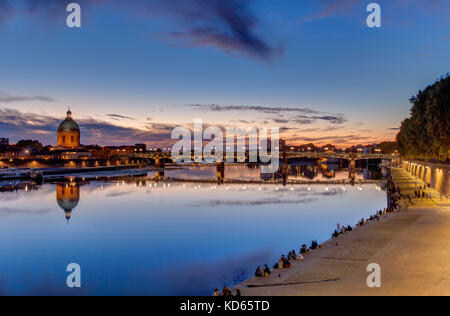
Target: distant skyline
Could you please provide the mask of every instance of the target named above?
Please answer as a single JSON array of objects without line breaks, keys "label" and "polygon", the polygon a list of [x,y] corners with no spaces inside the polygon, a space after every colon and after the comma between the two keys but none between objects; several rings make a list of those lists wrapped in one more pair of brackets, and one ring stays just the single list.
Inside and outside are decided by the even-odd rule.
[{"label": "distant skyline", "polygon": [[[355,0],[253,0],[146,0],[125,2],[116,0],[78,1],[82,8],[82,29],[69,29],[65,24],[67,14],[64,7],[71,1],[47,0],[0,0],[0,137],[9,137],[13,143],[21,139],[37,139],[46,144],[56,144],[56,129],[70,106],[81,127],[83,144],[111,145],[145,143],[152,146],[169,144],[172,128],[180,125],[191,126],[195,119],[203,119],[205,125],[230,126],[279,126],[284,137],[292,144],[315,143],[319,145],[330,143],[343,147],[393,140],[402,120],[408,116],[410,107],[408,99],[450,70],[450,1],[394,0],[375,1]],[[366,5],[377,1],[382,7],[382,29],[369,29],[366,25]]]}]

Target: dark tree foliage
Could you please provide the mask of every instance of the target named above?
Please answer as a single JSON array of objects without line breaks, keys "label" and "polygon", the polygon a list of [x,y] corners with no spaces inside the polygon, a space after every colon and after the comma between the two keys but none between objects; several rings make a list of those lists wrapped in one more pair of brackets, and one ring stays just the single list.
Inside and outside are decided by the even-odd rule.
[{"label": "dark tree foliage", "polygon": [[31,150],[33,154],[34,153],[37,153],[41,151],[44,147],[43,146],[39,141],[35,140],[20,140],[15,146],[16,149],[21,150]]},{"label": "dark tree foliage", "polygon": [[385,141],[376,146],[375,149],[380,149],[382,154],[394,154],[398,148],[398,146],[397,142],[391,142]]},{"label": "dark tree foliage", "polygon": [[427,161],[432,160],[440,161],[444,162],[448,160],[450,147],[450,133],[449,129],[450,121],[450,75],[448,74],[434,84],[421,91],[414,97],[410,101],[412,105],[410,117],[403,121],[399,132],[397,136],[397,140],[400,153],[404,157],[410,159],[418,159]]}]

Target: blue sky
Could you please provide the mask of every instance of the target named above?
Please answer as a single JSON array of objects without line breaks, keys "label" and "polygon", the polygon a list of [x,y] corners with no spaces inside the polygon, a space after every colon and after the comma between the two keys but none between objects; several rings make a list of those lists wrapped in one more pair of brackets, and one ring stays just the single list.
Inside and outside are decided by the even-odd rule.
[{"label": "blue sky", "polygon": [[[65,25],[67,1],[0,0],[0,136],[10,137],[13,142],[21,138],[36,138],[50,144],[55,142],[55,123],[64,116],[67,106],[71,106],[75,118],[85,127],[81,142],[107,144],[145,142],[149,144],[165,143],[174,125],[189,125],[198,117],[208,125],[232,126],[239,125],[280,126],[285,136],[293,143],[333,143],[345,145],[393,139],[402,119],[408,115],[410,97],[450,70],[450,5],[448,1],[403,0],[377,1],[382,7],[382,29],[371,29],[366,26],[366,5],[372,1],[354,0],[253,0],[154,0],[128,1],[126,6],[115,0],[79,0],[82,10],[82,29],[70,29]],[[299,111],[285,111],[291,108]]]}]

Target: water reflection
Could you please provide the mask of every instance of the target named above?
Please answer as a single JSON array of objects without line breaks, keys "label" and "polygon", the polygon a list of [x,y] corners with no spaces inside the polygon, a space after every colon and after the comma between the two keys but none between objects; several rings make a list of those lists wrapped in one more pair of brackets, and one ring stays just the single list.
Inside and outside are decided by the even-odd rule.
[{"label": "water reflection", "polygon": [[[66,294],[64,269],[68,263],[77,262],[83,267],[83,294],[102,295],[209,295],[212,289],[237,283],[250,276],[257,265],[274,263],[283,251],[295,248],[314,239],[321,241],[328,239],[336,223],[353,224],[362,217],[369,216],[375,210],[386,207],[386,196],[376,185],[363,185],[356,187],[319,184],[304,185],[258,184],[227,184],[167,182],[163,178],[170,171],[166,170],[165,175],[159,174],[159,182],[140,177],[88,182],[76,179],[63,183],[47,184],[33,190],[4,193],[13,198],[1,198],[0,212],[15,209],[0,220],[0,278],[6,291],[11,294]],[[321,173],[326,169],[309,168],[301,166],[300,171],[309,170]],[[31,274],[34,278],[24,283],[25,276]],[[70,222],[66,226],[61,210]],[[44,211],[36,212],[36,205]],[[299,170],[290,166],[288,170]]]},{"label": "water reflection", "polygon": [[[166,169],[164,174],[167,178],[175,180],[202,180],[217,181],[218,184],[222,184],[227,181],[245,181],[280,182],[285,186],[290,182],[321,181],[345,181],[354,184],[359,181],[366,180],[378,180],[383,178],[382,170],[378,165],[362,164],[354,168],[348,168],[338,164],[317,164],[297,165],[287,164],[285,161],[279,168],[270,173],[262,173],[261,164],[229,164],[219,163],[216,165],[197,165],[187,166],[170,169]],[[159,172],[148,173],[150,176],[154,176],[156,180],[161,180]]]},{"label": "water reflection", "polygon": [[70,220],[72,211],[76,208],[79,202],[80,198],[80,185],[74,182],[71,182],[67,184],[57,184],[56,190],[57,202],[60,208],[64,210],[66,217],[68,223]]}]

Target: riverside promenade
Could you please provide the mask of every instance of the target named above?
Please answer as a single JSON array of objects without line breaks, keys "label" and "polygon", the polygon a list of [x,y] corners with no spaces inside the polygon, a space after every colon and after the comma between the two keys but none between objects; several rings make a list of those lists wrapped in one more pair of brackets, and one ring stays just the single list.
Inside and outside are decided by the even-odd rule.
[{"label": "riverside promenade", "polygon": [[[410,206],[405,202],[401,203],[401,212],[384,214],[379,222],[373,221],[346,234],[323,244],[323,248],[313,251],[300,261],[296,261],[291,269],[275,270],[269,278],[250,279],[235,287],[240,289],[245,296],[333,296],[432,295],[450,295],[450,201],[435,191],[428,189],[432,199],[413,199]],[[414,195],[416,185],[423,186],[423,184],[401,169],[391,169],[394,180],[401,189],[401,193]],[[367,266],[372,263],[378,263],[381,268],[381,288],[369,288],[366,281],[368,276]]]}]

